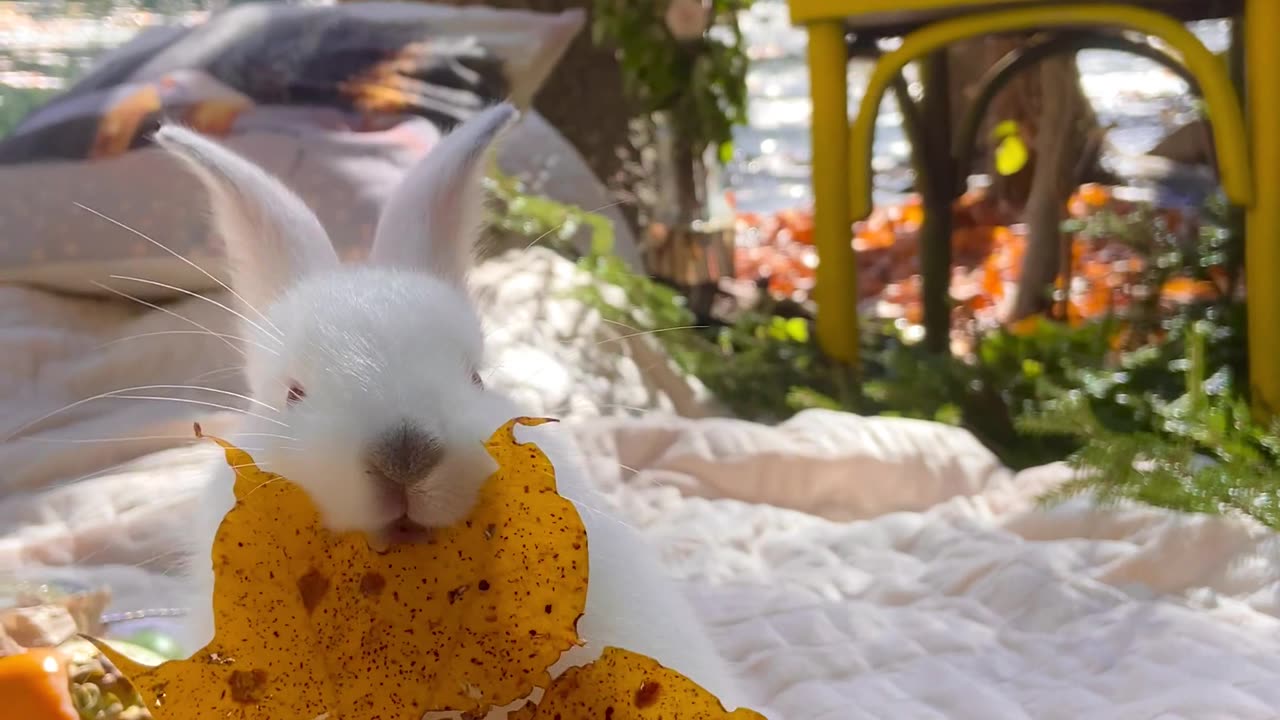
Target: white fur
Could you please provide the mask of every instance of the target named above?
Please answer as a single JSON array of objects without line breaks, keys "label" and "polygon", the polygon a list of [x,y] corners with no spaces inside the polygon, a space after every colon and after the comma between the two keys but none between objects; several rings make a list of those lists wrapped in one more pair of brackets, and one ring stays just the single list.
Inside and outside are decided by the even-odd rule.
[{"label": "white fur", "polygon": [[[369,266],[341,267],[319,222],[291,192],[244,159],[193,132],[170,126],[159,131],[156,141],[195,168],[213,197],[216,227],[227,244],[235,290],[263,314],[247,311],[245,333],[263,347],[248,346],[247,371],[254,403],[242,423],[239,443],[263,449],[253,454],[260,465],[300,483],[316,501],[329,527],[377,532],[396,518],[365,471],[361,456],[378,433],[407,418],[443,442],[446,460],[409,496],[408,515],[425,526],[448,524],[470,512],[480,483],[494,469],[481,444],[503,422],[522,413],[506,397],[473,385],[472,372],[483,374],[483,333],[463,282],[483,209],[480,182],[490,146],[516,114],[506,103],[485,111],[445,138],[406,179],[384,211]],[[603,514],[568,440],[556,424],[527,430],[554,462],[561,492],[577,503],[588,531],[590,577],[587,610],[578,627],[588,646],[567,653],[558,667],[586,663],[609,644],[645,653],[684,673],[731,703],[737,696],[731,677],[687,603],[666,577],[655,555],[629,527]],[[213,472],[192,536],[192,609],[187,648],[200,648],[213,637],[211,543],[219,523],[233,503],[230,471],[220,464]],[[305,397],[290,407],[286,401],[291,383],[305,387]]]}]

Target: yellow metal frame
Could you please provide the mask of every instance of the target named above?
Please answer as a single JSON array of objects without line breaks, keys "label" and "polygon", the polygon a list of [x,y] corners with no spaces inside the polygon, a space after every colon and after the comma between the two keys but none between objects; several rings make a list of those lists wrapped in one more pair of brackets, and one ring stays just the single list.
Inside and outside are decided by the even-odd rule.
[{"label": "yellow metal frame", "polygon": [[1245,209],[1245,253],[1251,400],[1256,413],[1262,419],[1274,417],[1280,410],[1280,127],[1280,36],[1280,3],[1275,0],[1247,0],[1244,13],[1245,90],[1252,156],[1258,200]]},{"label": "yellow metal frame", "polygon": [[900,47],[880,59],[870,79],[851,133],[851,214],[856,220],[871,213],[872,178],[870,164],[876,116],[883,97],[890,84],[908,63],[958,41],[988,34],[1037,28],[1090,26],[1121,27],[1159,38],[1171,46],[1200,84],[1212,126],[1223,188],[1230,201],[1246,206],[1252,205],[1253,191],[1245,126],[1238,97],[1224,64],[1178,21],[1157,12],[1126,6],[1094,4],[1023,8],[980,14],[939,22],[908,35]]},{"label": "yellow metal frame", "polygon": [[812,122],[812,177],[814,197],[814,241],[822,262],[817,266],[814,297],[820,309],[815,320],[817,338],[825,353],[838,360],[851,364],[857,364],[859,350],[859,330],[857,324],[857,291],[856,260],[851,243],[852,219],[848,204],[850,175],[845,164],[850,156],[847,114],[848,96],[846,68],[847,58],[844,27],[839,23],[825,23],[809,27],[808,55],[811,70]]},{"label": "yellow metal frame", "polygon": [[1033,2],[1044,2],[1044,0],[789,0],[789,11],[793,23],[803,24],[818,20],[872,15],[876,14],[888,16],[939,10],[969,10],[974,12],[998,9],[1002,5],[1015,5]]},{"label": "yellow metal frame", "polygon": [[[1260,418],[1280,414],[1280,131],[1280,72],[1280,0],[1245,0],[1244,21],[1247,108],[1242,105],[1225,66],[1178,21],[1157,11],[1116,4],[1063,4],[1027,7],[1028,0],[789,0],[792,22],[807,25],[814,119],[812,133],[816,244],[821,258],[815,294],[819,307],[816,332],[823,349],[835,359],[856,365],[858,358],[856,267],[849,240],[853,220],[870,214],[872,198],[871,156],[876,117],[884,95],[903,66],[953,42],[987,34],[1050,27],[1121,27],[1157,37],[1174,49],[1201,86],[1212,127],[1222,186],[1229,200],[1245,208],[1250,385],[1254,406]],[[908,35],[901,46],[878,61],[851,129],[847,125],[847,52],[844,41],[846,19],[875,14],[898,16],[916,11],[967,9],[975,14],[938,21]]]}]

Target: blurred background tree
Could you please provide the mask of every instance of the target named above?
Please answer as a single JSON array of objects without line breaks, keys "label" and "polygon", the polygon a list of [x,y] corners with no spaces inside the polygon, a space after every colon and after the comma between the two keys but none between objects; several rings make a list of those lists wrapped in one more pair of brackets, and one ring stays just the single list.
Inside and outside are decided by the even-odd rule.
[{"label": "blurred background tree", "polygon": [[[1010,320],[1018,320],[1051,308],[1053,283],[1066,269],[1062,226],[1067,201],[1080,183],[1097,174],[1102,130],[1082,87],[1074,53],[1055,55],[1013,78],[993,99],[979,136],[984,150],[974,156],[982,159],[981,167],[967,169],[985,173],[991,180],[991,198],[1009,216],[1022,218],[1028,227],[1027,250]],[[1001,35],[960,42],[950,50],[953,108],[967,107],[985,73],[1009,53],[1029,46],[1030,36]],[[1017,172],[1005,173],[996,168],[993,131],[997,125],[1013,122],[1027,151],[1027,161]]]},{"label": "blurred background tree", "polygon": [[[594,43],[590,33],[584,32],[577,36],[535,100],[535,108],[568,139],[583,156],[596,175],[619,196],[624,213],[634,222],[637,216],[634,200],[634,173],[630,168],[635,165],[638,151],[631,138],[630,121],[637,113],[637,105],[624,89],[621,66],[611,47],[602,47]],[[439,3],[457,6],[482,6],[550,12],[579,9],[588,13],[588,27],[596,21],[598,3],[594,0],[434,0]]]}]

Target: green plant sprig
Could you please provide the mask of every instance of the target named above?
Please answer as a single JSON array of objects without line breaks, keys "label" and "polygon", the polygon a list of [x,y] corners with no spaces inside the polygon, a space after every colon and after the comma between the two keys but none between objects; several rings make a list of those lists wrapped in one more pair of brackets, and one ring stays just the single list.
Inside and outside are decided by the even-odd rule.
[{"label": "green plant sprig", "polygon": [[747,122],[747,96],[746,75],[749,62],[737,14],[750,6],[752,0],[709,0],[714,27],[696,40],[683,41],[674,37],[664,22],[664,14],[670,0],[596,0],[593,36],[597,44],[615,46],[620,63],[625,91],[638,102],[643,112],[670,111],[680,133],[698,150],[711,146],[716,147],[721,161],[728,162],[732,152],[733,127]]}]

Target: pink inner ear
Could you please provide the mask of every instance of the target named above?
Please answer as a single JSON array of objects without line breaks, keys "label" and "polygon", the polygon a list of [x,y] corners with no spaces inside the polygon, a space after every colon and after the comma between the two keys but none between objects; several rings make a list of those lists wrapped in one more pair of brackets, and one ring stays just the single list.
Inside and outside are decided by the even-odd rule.
[{"label": "pink inner ear", "polygon": [[155,135],[156,143],[188,165],[208,190],[213,211],[213,230],[225,244],[236,296],[252,308],[265,308],[283,291],[308,275],[335,267],[338,259],[324,226],[300,198],[276,178],[248,159],[214,141],[175,125],[167,125]]},{"label": "pink inner ear", "polygon": [[476,233],[483,224],[485,196],[483,178],[490,150],[498,135],[515,116],[515,109],[507,103],[484,111],[457,127],[432,148],[406,176],[384,206],[370,258],[376,264],[427,271],[450,282],[462,283],[471,262]]}]

